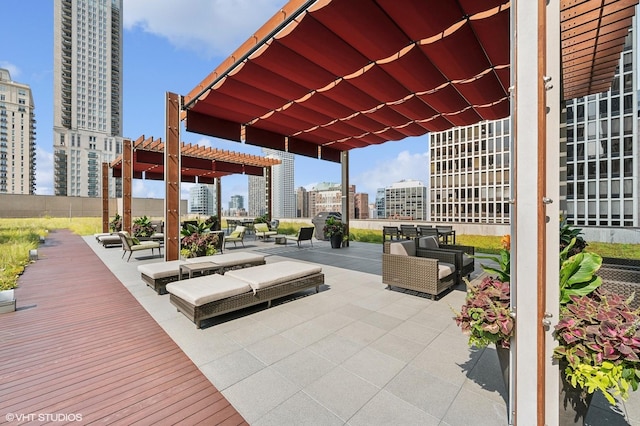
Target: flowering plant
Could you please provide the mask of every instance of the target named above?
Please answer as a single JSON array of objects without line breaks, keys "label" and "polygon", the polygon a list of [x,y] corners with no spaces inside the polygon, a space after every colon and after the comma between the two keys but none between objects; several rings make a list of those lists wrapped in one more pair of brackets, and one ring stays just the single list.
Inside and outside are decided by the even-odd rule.
[{"label": "flowering plant", "polygon": [[184,237],[181,242],[181,248],[180,252],[183,258],[189,258],[212,255],[216,253],[216,246],[219,238],[217,233],[195,233]]},{"label": "flowering plant", "polygon": [[638,310],[632,311],[627,303],[631,300],[625,301],[618,295],[599,289],[587,295],[570,295],[570,302],[561,306],[560,319],[555,328],[554,335],[559,344],[554,350],[554,358],[563,361],[566,365],[563,372],[573,387],[580,387],[590,394],[599,389],[611,404],[616,404],[614,396],[618,396],[624,400],[628,398],[629,387],[636,391],[640,380],[640,318]]},{"label": "flowering plant", "polygon": [[505,348],[509,348],[511,338],[514,332],[514,320],[510,313],[510,284],[491,277],[485,277],[477,287],[469,283],[465,303],[459,312],[454,311],[456,324],[461,327],[462,332],[469,335],[469,344],[478,347],[485,347],[492,343]]},{"label": "flowering plant", "polygon": [[346,225],[342,221],[338,220],[333,217],[329,217],[326,221],[324,226],[323,231],[326,236],[331,236],[340,234],[344,236],[346,233]]}]

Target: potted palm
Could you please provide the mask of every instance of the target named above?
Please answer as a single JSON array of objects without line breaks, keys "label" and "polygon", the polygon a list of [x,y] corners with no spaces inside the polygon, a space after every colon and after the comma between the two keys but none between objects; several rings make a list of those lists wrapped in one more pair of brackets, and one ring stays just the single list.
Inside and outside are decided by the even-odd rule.
[{"label": "potted palm", "polygon": [[323,230],[326,238],[330,239],[332,248],[340,248],[342,244],[343,237],[347,235],[346,229],[346,225],[341,221],[333,217],[329,217],[326,221]]}]

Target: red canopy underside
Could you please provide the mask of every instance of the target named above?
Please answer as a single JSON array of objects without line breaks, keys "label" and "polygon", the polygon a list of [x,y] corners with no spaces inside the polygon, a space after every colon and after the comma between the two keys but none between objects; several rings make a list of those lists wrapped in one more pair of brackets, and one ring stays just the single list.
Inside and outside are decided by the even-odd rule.
[{"label": "red canopy underside", "polygon": [[[510,4],[502,0],[321,0],[315,1],[292,0],[279,14],[296,17],[282,29],[277,30],[273,17],[259,32],[264,40],[257,42],[255,51],[250,51],[246,43],[185,98],[186,130],[209,135],[336,161],[341,151],[489,120],[504,118],[511,112],[508,91],[510,83]],[[620,54],[624,39],[610,34],[630,23],[624,21],[638,0],[608,0],[606,7],[599,1],[589,1],[566,3],[563,19],[563,59],[571,63],[569,93],[573,94],[602,88],[602,76],[614,73],[615,66],[584,69],[585,64],[604,59],[602,51]],[[598,47],[601,34],[583,35],[595,27],[609,35],[606,47]],[[591,17],[594,10],[607,12],[604,16]],[[590,82],[594,77],[601,79],[594,85]],[[564,57],[571,50],[573,57]]]}]

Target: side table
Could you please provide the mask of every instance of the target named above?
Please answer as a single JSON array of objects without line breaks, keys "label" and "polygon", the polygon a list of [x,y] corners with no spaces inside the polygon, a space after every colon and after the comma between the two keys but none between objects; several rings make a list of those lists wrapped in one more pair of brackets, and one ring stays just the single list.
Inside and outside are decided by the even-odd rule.
[{"label": "side table", "polygon": [[192,263],[185,263],[180,265],[180,274],[179,276],[181,280],[183,275],[188,273],[188,277],[192,279],[194,271],[204,275],[208,272],[212,272],[221,268],[221,266],[213,262],[196,262]]}]

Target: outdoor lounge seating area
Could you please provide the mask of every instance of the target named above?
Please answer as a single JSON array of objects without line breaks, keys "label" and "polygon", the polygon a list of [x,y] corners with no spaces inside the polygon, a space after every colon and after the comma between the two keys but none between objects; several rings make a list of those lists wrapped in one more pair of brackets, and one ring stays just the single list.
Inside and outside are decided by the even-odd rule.
[{"label": "outdoor lounge seating area", "polygon": [[442,250],[439,254],[434,251],[424,251],[416,247],[415,239],[397,242],[385,242],[382,258],[382,282],[390,287],[399,287],[404,289],[417,291],[428,295],[434,300],[442,293],[456,285],[458,280],[458,275],[455,264],[457,255],[454,251]]},{"label": "outdoor lounge seating area", "polygon": [[171,283],[167,285],[166,289],[170,294],[170,302],[200,328],[203,320],[247,307],[266,302],[269,308],[274,299],[290,295],[313,287],[318,293],[320,284],[324,284],[324,276],[321,267],[304,263],[291,261],[284,261],[238,270],[234,270],[222,275],[215,274]]},{"label": "outdoor lounge seating area", "polygon": [[181,279],[180,266],[186,263],[197,263],[208,262],[212,263],[216,266],[215,271],[222,274],[229,270],[246,267],[261,265],[265,264],[265,256],[258,253],[244,252],[234,252],[232,253],[192,258],[165,262],[149,263],[141,265],[137,268],[142,280],[159,294],[166,294],[166,286],[167,284]]}]

